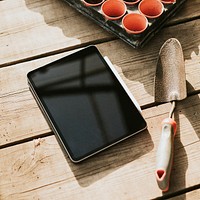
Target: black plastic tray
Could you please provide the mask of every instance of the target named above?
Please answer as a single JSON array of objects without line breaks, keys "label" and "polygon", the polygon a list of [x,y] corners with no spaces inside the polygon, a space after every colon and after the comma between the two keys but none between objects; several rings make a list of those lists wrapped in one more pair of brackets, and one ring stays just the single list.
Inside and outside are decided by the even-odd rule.
[{"label": "black plastic tray", "polygon": [[[134,47],[134,48],[143,47],[146,43],[148,41],[162,28],[168,19],[176,14],[176,13],[186,0],[176,0],[176,2],[172,4],[163,4],[164,6],[164,11],[160,17],[153,19],[148,19],[148,26],[146,30],[143,33],[139,34],[130,34],[125,31],[121,24],[122,20],[117,20],[113,21],[105,19],[105,18],[101,13],[101,6],[89,7],[84,5],[84,3],[80,0],[63,0],[66,2],[77,10],[84,15],[90,18],[100,25],[102,27],[108,31],[114,34],[130,45]],[[140,3],[138,3],[134,5],[127,5],[127,13],[136,12],[138,12],[138,4]]]}]

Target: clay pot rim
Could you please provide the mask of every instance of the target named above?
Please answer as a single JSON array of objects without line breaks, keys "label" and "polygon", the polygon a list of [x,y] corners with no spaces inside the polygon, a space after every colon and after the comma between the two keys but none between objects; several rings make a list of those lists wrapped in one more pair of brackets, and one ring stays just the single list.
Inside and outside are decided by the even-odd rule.
[{"label": "clay pot rim", "polygon": [[[123,28],[128,32],[126,33],[135,34],[139,34],[143,32],[147,29],[148,25],[148,19],[146,18],[147,17],[142,14],[138,13],[130,13],[126,15],[125,15],[122,20],[122,24]],[[146,22],[145,24],[145,28],[139,31],[134,31],[129,29],[124,26],[124,21],[126,17],[130,16],[131,15],[136,15],[140,16],[144,18]]]},{"label": "clay pot rim", "polygon": [[104,3],[105,0],[102,0],[101,2],[94,4],[86,2],[88,1],[82,0],[81,0],[86,6],[91,7],[99,6],[103,3]]},{"label": "clay pot rim", "polygon": [[138,8],[139,12],[148,18],[152,19],[157,18],[162,15],[162,14],[164,11],[164,7],[163,3],[159,0],[153,0],[151,1],[156,1],[157,2],[161,5],[162,9],[160,13],[157,15],[153,16],[144,14],[141,10],[140,8],[142,3],[143,3],[148,0],[143,0],[139,3]]},{"label": "clay pot rim", "polygon": [[110,2],[114,0],[108,0],[104,2],[101,6],[101,12],[106,19],[111,20],[117,20],[121,18],[126,14],[127,10],[126,4],[121,0],[116,0],[119,1],[124,7],[124,11],[122,15],[116,17],[112,17],[104,13],[106,12],[103,11],[103,7],[107,2],[111,1]]}]

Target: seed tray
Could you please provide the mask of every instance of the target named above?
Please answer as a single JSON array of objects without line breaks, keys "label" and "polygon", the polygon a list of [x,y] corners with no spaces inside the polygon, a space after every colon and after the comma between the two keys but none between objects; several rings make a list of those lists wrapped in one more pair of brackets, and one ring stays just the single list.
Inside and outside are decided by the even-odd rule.
[{"label": "seed tray", "polygon": [[[99,6],[87,6],[80,0],[64,0],[64,1],[84,15],[95,21],[95,22],[108,31],[112,33],[130,45],[135,48],[143,47],[164,25],[168,19],[175,15],[177,12],[181,7],[186,0],[176,0],[176,2],[172,4],[163,4],[164,6],[164,10],[162,14],[158,17],[153,19],[151,18],[147,18],[148,20],[148,26],[145,31],[139,34],[133,34],[127,33],[127,31],[123,28],[122,23],[122,18],[121,18],[117,20],[110,20],[106,19],[101,10],[101,5]],[[138,6],[138,5],[141,1],[136,4],[132,5],[127,5],[126,4],[127,10],[125,15],[129,13],[139,13]]]}]

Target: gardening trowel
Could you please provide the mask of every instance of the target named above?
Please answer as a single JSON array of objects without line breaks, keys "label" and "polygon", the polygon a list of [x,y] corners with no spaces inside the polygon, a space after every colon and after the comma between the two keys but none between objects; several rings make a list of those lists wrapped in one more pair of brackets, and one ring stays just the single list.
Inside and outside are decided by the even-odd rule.
[{"label": "gardening trowel", "polygon": [[170,176],[173,160],[174,142],[174,138],[176,131],[176,123],[173,118],[173,114],[175,107],[175,102],[183,99],[187,97],[185,70],[183,53],[181,45],[179,41],[175,38],[171,38],[164,43],[160,50],[157,65],[155,81],[155,102],[171,102],[172,106],[169,112],[169,117],[162,121],[162,131],[159,146],[157,152],[157,156],[156,177],[158,185],[161,190],[165,192],[169,189],[169,182]]}]

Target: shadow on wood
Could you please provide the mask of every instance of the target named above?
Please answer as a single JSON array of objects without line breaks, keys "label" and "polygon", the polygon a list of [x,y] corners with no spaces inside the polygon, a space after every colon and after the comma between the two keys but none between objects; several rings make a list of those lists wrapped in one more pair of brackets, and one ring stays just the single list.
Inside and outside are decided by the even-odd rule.
[{"label": "shadow on wood", "polygon": [[80,163],[76,164],[73,163],[67,158],[68,163],[78,182],[80,186],[85,187],[89,186],[90,185],[122,167],[127,164],[137,159],[146,154],[152,150],[154,146],[150,135],[148,131],[146,130],[121,142],[118,144],[107,149],[100,153],[95,155]]}]

